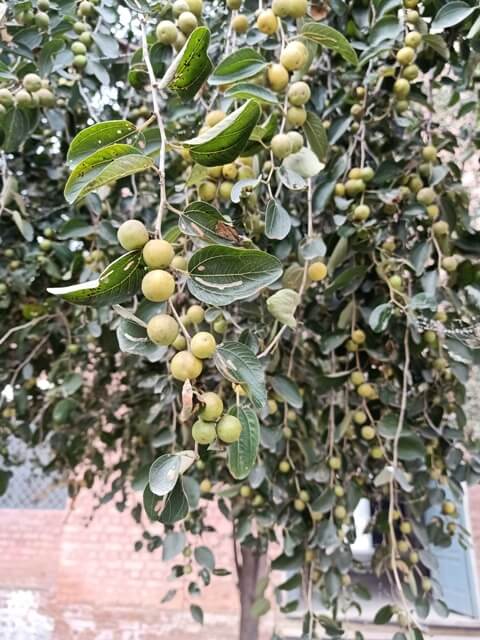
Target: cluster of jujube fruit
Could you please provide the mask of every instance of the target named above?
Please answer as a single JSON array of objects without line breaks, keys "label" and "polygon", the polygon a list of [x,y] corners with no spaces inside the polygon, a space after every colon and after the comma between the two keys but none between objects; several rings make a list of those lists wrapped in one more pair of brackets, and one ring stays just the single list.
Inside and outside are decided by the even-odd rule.
[{"label": "cluster of jujube fruit", "polygon": [[[173,348],[176,352],[169,362],[170,373],[174,379],[182,382],[197,380],[203,371],[204,361],[214,356],[217,348],[215,336],[208,331],[197,331],[191,338],[185,326],[192,325],[197,327],[204,321],[205,315],[204,309],[198,304],[194,304],[189,307],[184,315],[179,317],[171,304],[173,315],[166,313],[157,314],[150,318],[146,327],[147,336],[156,345]],[[171,271],[185,271],[186,263],[183,257],[175,254],[173,246],[167,241],[159,238],[149,240],[149,234],[144,224],[140,220],[132,219],[123,223],[118,230],[118,242],[127,251],[142,250],[143,261],[148,269],[142,280],[141,289],[146,300],[156,303],[168,302],[176,292],[175,278]],[[196,393],[201,405],[199,418],[192,427],[192,437],[198,444],[209,445],[217,439],[226,444],[231,444],[239,439],[242,427],[239,418],[224,412],[223,400],[220,395],[214,392]]]}]

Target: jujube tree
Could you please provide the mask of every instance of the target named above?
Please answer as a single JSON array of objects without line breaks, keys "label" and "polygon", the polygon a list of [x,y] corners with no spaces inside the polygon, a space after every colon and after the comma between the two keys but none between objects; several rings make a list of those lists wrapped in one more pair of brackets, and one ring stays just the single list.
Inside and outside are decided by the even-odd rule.
[{"label": "jujube tree", "polygon": [[[379,625],[395,618],[401,627],[394,640],[422,639],[422,621],[432,608],[446,615],[432,546],[449,546],[453,537],[468,538],[455,521],[463,483],[477,483],[480,465],[475,435],[464,417],[465,389],[477,344],[475,319],[480,305],[479,249],[464,188],[459,147],[479,145],[474,128],[461,125],[479,113],[475,97],[480,36],[480,16],[474,0],[460,2],[379,0],[310,4],[304,0],[273,0],[271,6],[231,0],[224,3],[198,0],[58,3],[52,1],[1,4],[0,123],[3,186],[0,200],[3,397],[0,487],[5,492],[14,462],[9,444],[17,437],[38,450],[45,470],[65,476],[72,497],[105,481],[110,489],[101,497],[123,511],[133,490],[143,497],[130,513],[145,528],[136,550],[161,548],[164,560],[181,557],[172,569],[177,577],[187,576],[192,595],[226,569],[216,566],[213,551],[195,541],[208,527],[207,505],[214,500],[232,526],[242,608],[240,638],[255,640],[260,616],[274,606],[266,586],[272,581],[277,604],[284,613],[304,609],[303,637],[341,637],[343,614],[369,596],[351,547],[358,533],[352,516],[362,498],[370,503],[369,529],[377,542],[369,569],[392,584],[392,602],[376,614]],[[459,126],[452,129],[437,106],[444,97]],[[192,615],[201,622],[204,612],[192,603]]]}]

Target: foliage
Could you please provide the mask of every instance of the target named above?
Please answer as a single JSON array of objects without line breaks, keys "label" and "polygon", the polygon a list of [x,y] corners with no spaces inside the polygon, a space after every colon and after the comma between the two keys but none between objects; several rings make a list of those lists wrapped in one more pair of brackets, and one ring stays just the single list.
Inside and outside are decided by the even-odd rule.
[{"label": "foliage", "polygon": [[[124,510],[133,491],[139,501],[130,514],[145,527],[136,548],[161,549],[164,561],[180,557],[172,570],[178,578],[198,570],[188,589],[193,594],[227,570],[217,566],[213,551],[195,541],[208,528],[207,505],[214,500],[233,525],[238,545],[262,554],[274,543],[280,551],[268,570],[280,609],[287,614],[302,604],[287,594],[300,589],[306,608],[303,637],[340,637],[342,615],[370,596],[361,579],[366,570],[351,552],[355,531],[353,513],[362,497],[371,501],[370,529],[378,542],[369,570],[393,583],[392,603],[377,612],[376,623],[385,624],[394,616],[402,628],[395,640],[422,638],[419,621],[432,609],[445,613],[432,545],[449,546],[453,536],[468,537],[454,521],[464,482],[477,483],[480,473],[479,448],[463,410],[470,367],[478,361],[475,322],[480,304],[479,250],[457,150],[480,145],[475,129],[461,126],[461,118],[472,118],[479,106],[473,97],[480,50],[480,16],[476,2],[360,0],[319,4],[274,0],[272,9],[258,10],[252,2],[181,0],[171,3],[27,1],[0,5],[0,136],[3,181],[0,202],[0,294],[2,385],[0,494],[7,490],[14,442],[19,439],[34,448],[45,471],[64,475],[72,498],[83,488],[109,486],[102,498]],[[148,259],[144,246],[148,238],[165,240],[174,251],[163,263],[160,250]],[[271,605],[260,580],[251,616],[266,614]],[[436,110],[440,98],[460,124],[453,127]],[[193,603],[192,617],[202,623],[203,611]],[[214,410],[209,392],[219,394],[221,408]],[[133,218],[142,221],[144,227],[120,226]]]}]

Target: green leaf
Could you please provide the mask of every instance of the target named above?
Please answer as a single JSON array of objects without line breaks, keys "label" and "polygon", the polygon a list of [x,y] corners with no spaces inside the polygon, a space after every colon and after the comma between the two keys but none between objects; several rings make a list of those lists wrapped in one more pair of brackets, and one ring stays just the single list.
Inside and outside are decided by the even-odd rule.
[{"label": "green leaf", "polygon": [[316,512],[326,513],[332,509],[335,504],[337,499],[334,491],[330,486],[324,490],[320,496],[313,501],[312,506],[312,510]]},{"label": "green leaf", "polygon": [[278,119],[276,113],[272,113],[264,123],[255,127],[253,132],[250,137],[247,144],[242,151],[242,156],[249,157],[256,154],[265,149],[265,146],[268,145],[277,131],[278,125]]},{"label": "green leaf", "polygon": [[287,236],[291,228],[291,220],[290,216],[284,207],[277,200],[272,199],[268,202],[265,214],[265,235],[271,239],[281,240]]},{"label": "green leaf", "polygon": [[48,292],[74,304],[93,306],[100,306],[123,302],[130,299],[138,292],[145,270],[141,252],[133,251],[123,255],[106,267],[106,268],[97,280],[90,281],[71,286],[47,289]]},{"label": "green leaf", "polygon": [[4,495],[6,493],[8,486],[9,481],[12,474],[10,471],[6,471],[2,469],[0,469],[0,496]]},{"label": "green leaf", "polygon": [[398,455],[401,460],[407,460],[423,459],[425,456],[425,449],[423,441],[417,436],[413,434],[409,434],[400,436],[398,444]]},{"label": "green leaf", "polygon": [[276,105],[279,101],[277,95],[269,89],[252,83],[238,83],[228,89],[224,94],[225,97],[231,98],[236,100],[254,98],[257,102]]},{"label": "green leaf", "polygon": [[179,477],[181,460],[180,456],[173,454],[164,454],[155,460],[151,466],[149,473],[149,485],[152,492],[158,496],[163,496],[169,493],[174,487]]},{"label": "green leaf", "polygon": [[258,121],[261,111],[259,105],[253,100],[249,100],[241,107],[234,111],[223,120],[198,137],[182,142],[184,146],[190,150],[193,160],[204,166],[217,166],[234,161],[246,145],[249,137]]},{"label": "green leaf", "polygon": [[20,232],[25,240],[29,242],[33,241],[34,235],[34,229],[30,222],[23,218],[18,210],[13,210],[11,214],[14,222]]},{"label": "green leaf", "polygon": [[6,152],[11,152],[16,151],[29,135],[30,132],[36,127],[38,119],[38,109],[32,109],[24,110],[16,108],[10,108],[2,115],[0,115],[0,146]]},{"label": "green leaf", "polygon": [[94,153],[76,165],[66,184],[64,192],[65,199],[71,204],[85,196],[89,193],[108,183],[139,172],[152,168],[155,164],[153,159],[140,153],[135,147],[125,144],[113,144]]},{"label": "green leaf", "polygon": [[384,624],[388,623],[393,616],[394,615],[394,611],[391,605],[387,605],[378,610],[374,618],[374,624]]},{"label": "green leaf", "polygon": [[266,68],[267,63],[263,56],[254,49],[249,47],[244,47],[237,50],[223,59],[215,69],[209,81],[210,84],[215,85],[228,84],[251,78],[257,75]]},{"label": "green leaf", "polygon": [[465,2],[459,0],[459,1],[448,2],[441,7],[436,14],[431,25],[431,30],[436,31],[442,31],[447,28],[451,27],[463,21],[475,11],[477,7],[471,6]]},{"label": "green leaf", "polygon": [[270,603],[268,599],[262,596],[254,601],[250,609],[250,613],[254,618],[258,618],[264,615],[269,611],[271,607]]},{"label": "green leaf", "polygon": [[160,84],[160,88],[165,88],[167,87],[178,94],[182,100],[188,100],[193,98],[202,85],[211,73],[213,66],[207,52],[210,39],[210,32],[207,27],[202,26],[195,29],[190,35],[184,46],[167,71]]},{"label": "green leaf", "polygon": [[212,572],[215,567],[215,560],[214,555],[208,547],[205,546],[195,547],[194,556],[197,563],[201,566],[207,569]]},{"label": "green leaf", "polygon": [[309,111],[305,122],[303,126],[307,140],[311,148],[320,161],[324,161],[327,155],[329,143],[326,131],[319,116],[314,113]]},{"label": "green leaf", "polygon": [[162,561],[167,562],[171,560],[183,551],[187,543],[186,536],[184,532],[180,531],[179,532],[171,531],[165,536],[162,547]]},{"label": "green leaf", "polygon": [[302,36],[318,44],[339,54],[349,63],[356,66],[358,62],[357,54],[346,38],[338,31],[326,25],[312,22],[304,25],[301,32]]},{"label": "green leaf", "polygon": [[131,122],[124,120],[113,120],[95,124],[83,130],[75,136],[70,145],[67,155],[67,161],[71,168],[75,167],[78,163],[87,157],[103,148],[123,140],[136,131],[136,127]]},{"label": "green leaf", "polygon": [[189,277],[187,283],[191,294],[201,301],[211,305],[223,306],[252,296],[278,279],[282,274],[281,263],[277,258],[259,250],[235,248],[216,245],[210,245],[195,252],[191,257],[188,264]]},{"label": "green leaf", "polygon": [[172,491],[168,495],[163,509],[158,520],[164,524],[173,524],[178,521],[183,519],[188,515],[189,509],[187,498],[183,489],[182,477],[178,477],[175,485]]},{"label": "green leaf", "polygon": [[147,484],[143,491],[143,506],[146,513],[148,517],[151,522],[158,522],[158,514],[156,510],[156,507],[160,500],[159,497],[152,493],[148,484]]},{"label": "green leaf", "polygon": [[228,341],[218,347],[215,356],[215,364],[222,375],[232,382],[239,383],[246,388],[248,396],[256,407],[260,409],[264,407],[267,401],[267,396],[265,382],[265,374],[263,366],[259,360],[248,346],[239,342]]},{"label": "green leaf", "polygon": [[284,168],[305,179],[310,178],[318,174],[324,167],[324,163],[320,162],[316,154],[311,149],[304,147],[297,152],[292,154],[291,154],[284,159],[282,165]]},{"label": "green leaf", "polygon": [[255,466],[260,438],[260,429],[258,419],[254,411],[247,407],[235,407],[228,412],[232,415],[236,416],[240,421],[242,425],[242,430],[238,441],[229,446],[228,451],[228,468],[231,474],[234,478],[239,480],[247,477],[253,467]]},{"label": "green leaf", "polygon": [[450,56],[450,51],[447,44],[441,35],[434,34],[428,34],[423,37],[423,41],[424,45],[428,46],[441,56],[446,60],[448,60]]},{"label": "green leaf", "polygon": [[206,242],[229,245],[235,242],[238,235],[230,220],[222,215],[216,208],[207,202],[199,201],[195,201],[187,206],[179,218],[178,225],[182,232],[188,235],[200,238]]},{"label": "green leaf", "polygon": [[297,307],[300,302],[300,298],[299,293],[291,289],[281,289],[268,298],[266,302],[268,310],[272,316],[283,324],[291,328],[295,328],[297,323],[294,315]]},{"label": "green leaf", "polygon": [[285,402],[294,408],[301,409],[303,405],[303,399],[296,384],[291,380],[285,376],[281,375],[272,376],[271,383],[276,394],[282,398]]},{"label": "green leaf", "polygon": [[190,606],[190,610],[193,620],[203,625],[204,619],[203,609],[200,606],[193,604],[191,605]]},{"label": "green leaf", "polygon": [[386,303],[376,307],[371,313],[369,317],[369,325],[374,332],[378,333],[382,332],[386,330],[393,313],[393,307],[390,303]]},{"label": "green leaf", "polygon": [[388,41],[395,41],[399,36],[402,31],[402,26],[396,16],[384,16],[375,23],[369,35],[369,42],[371,46],[377,46]]}]

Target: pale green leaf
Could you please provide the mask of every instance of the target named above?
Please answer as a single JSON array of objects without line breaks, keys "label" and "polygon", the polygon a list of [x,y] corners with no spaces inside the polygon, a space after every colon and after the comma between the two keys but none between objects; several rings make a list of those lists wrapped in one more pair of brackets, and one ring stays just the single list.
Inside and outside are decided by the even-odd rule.
[{"label": "pale green leaf", "polygon": [[297,307],[300,302],[300,298],[299,293],[291,289],[281,289],[268,298],[266,302],[268,310],[273,317],[283,324],[291,328],[295,328],[297,323],[294,315]]},{"label": "pale green leaf", "polygon": [[266,68],[267,63],[263,56],[254,49],[249,47],[244,47],[238,49],[223,59],[215,69],[209,81],[210,84],[215,85],[227,84],[251,78],[258,74]]},{"label": "pale green leaf", "polygon": [[353,65],[358,65],[358,59],[355,51],[343,34],[329,26],[313,22],[309,22],[304,25],[301,32],[302,36],[318,44],[339,54],[348,62]]},{"label": "pale green leaf", "polygon": [[184,234],[200,238],[206,242],[229,245],[236,242],[239,236],[237,232],[229,219],[224,217],[214,206],[206,202],[200,201],[195,201],[186,207],[186,208],[180,216],[178,222],[179,227]]}]

